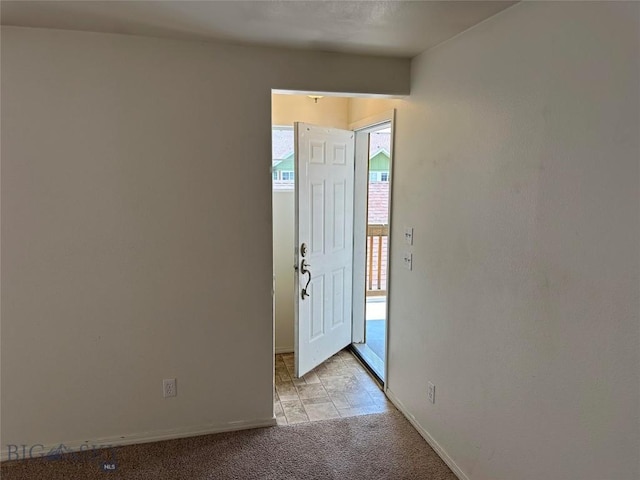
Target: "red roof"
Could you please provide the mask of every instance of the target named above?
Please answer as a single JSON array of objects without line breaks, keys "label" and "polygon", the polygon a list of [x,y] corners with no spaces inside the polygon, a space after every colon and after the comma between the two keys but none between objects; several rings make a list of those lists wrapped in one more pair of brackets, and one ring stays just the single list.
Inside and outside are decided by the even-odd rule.
[{"label": "red roof", "polygon": [[369,182],[368,207],[368,224],[388,224],[389,214],[389,182]]}]

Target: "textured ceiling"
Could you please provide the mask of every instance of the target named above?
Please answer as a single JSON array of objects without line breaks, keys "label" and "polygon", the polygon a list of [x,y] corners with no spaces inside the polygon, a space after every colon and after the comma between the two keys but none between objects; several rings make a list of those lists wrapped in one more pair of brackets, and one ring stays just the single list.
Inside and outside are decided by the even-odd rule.
[{"label": "textured ceiling", "polygon": [[237,43],[407,57],[411,57],[465,30],[515,3],[508,1],[240,1],[4,1],[0,2],[0,20],[3,25],[7,25],[118,33],[185,39],[213,40]]}]

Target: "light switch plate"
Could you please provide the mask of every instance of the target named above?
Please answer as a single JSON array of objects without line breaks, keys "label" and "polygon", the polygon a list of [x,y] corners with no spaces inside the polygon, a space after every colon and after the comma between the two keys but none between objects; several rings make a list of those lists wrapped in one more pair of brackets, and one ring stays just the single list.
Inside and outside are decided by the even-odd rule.
[{"label": "light switch plate", "polygon": [[403,263],[405,268],[411,271],[412,269],[412,253],[408,252],[405,252],[404,254],[403,261],[404,259]]},{"label": "light switch plate", "polygon": [[407,245],[413,245],[413,227],[405,227],[405,241]]}]

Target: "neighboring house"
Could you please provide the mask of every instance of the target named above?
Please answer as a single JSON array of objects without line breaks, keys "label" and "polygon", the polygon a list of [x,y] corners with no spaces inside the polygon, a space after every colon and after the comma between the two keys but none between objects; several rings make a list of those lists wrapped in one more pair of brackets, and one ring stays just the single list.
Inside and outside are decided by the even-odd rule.
[{"label": "neighboring house", "polygon": [[369,156],[369,182],[375,182],[379,181],[384,182],[389,182],[390,153],[391,149],[390,142],[390,133],[384,132],[375,132],[370,135]]},{"label": "neighboring house", "polygon": [[272,130],[272,178],[274,182],[274,186],[278,185],[285,186],[289,184],[293,185],[295,180],[294,171],[294,130],[290,127],[274,127]]},{"label": "neighboring house", "polygon": [[390,156],[389,152],[383,149],[381,149],[369,158],[369,182],[389,182],[389,174]]},{"label": "neighboring house", "polygon": [[292,151],[287,157],[280,159],[273,159],[272,176],[273,180],[276,181],[289,182],[293,184],[295,180],[294,171],[294,154]]}]

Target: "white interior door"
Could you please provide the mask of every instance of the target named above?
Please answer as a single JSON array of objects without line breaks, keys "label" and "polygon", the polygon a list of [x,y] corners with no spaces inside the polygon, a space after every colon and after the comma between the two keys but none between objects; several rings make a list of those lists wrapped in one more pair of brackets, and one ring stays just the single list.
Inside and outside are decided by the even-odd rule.
[{"label": "white interior door", "polygon": [[353,226],[354,132],[311,125],[303,123],[295,123],[296,229],[296,250],[295,255],[297,268],[295,321],[295,350],[296,376],[302,376],[343,348],[351,343],[352,321],[351,311],[352,301]]}]

